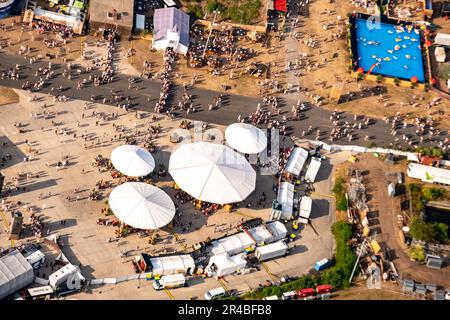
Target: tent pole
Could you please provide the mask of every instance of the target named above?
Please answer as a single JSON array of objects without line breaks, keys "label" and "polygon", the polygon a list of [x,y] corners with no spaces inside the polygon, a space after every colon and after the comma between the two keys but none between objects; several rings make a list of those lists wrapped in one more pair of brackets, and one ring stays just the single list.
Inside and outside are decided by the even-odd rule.
[{"label": "tent pole", "polygon": [[154,245],[155,237],[156,237],[156,233],[157,229],[155,229],[154,231],[153,229],[151,240],[151,244]]}]

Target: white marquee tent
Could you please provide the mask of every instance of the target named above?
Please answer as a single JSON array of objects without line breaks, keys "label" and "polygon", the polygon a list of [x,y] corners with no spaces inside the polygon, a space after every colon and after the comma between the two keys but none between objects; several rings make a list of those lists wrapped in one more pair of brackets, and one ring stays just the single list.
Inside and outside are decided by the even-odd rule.
[{"label": "white marquee tent", "polygon": [[242,201],[255,189],[256,179],[256,174],[254,170],[245,158],[228,147],[223,145],[204,142],[198,142],[181,145],[171,156],[169,163],[169,172],[178,186],[183,190],[198,200],[220,204],[228,204]]},{"label": "white marquee tent", "polygon": [[286,236],[287,230],[283,223],[278,221],[274,221],[265,225],[263,224],[253,228],[249,229],[248,232],[256,242],[258,245],[262,243],[266,244],[277,241],[284,238]]},{"label": "white marquee tent", "polygon": [[282,206],[280,219],[284,220],[288,220],[292,218],[293,213],[294,191],[294,185],[290,183],[286,182],[282,182],[279,189],[278,193],[277,200]]},{"label": "white marquee tent", "polygon": [[18,250],[15,250],[0,258],[0,300],[15,292],[32,283],[34,279],[34,273],[32,267]]},{"label": "white marquee tent", "polygon": [[238,151],[247,154],[257,154],[265,150],[267,146],[267,137],[265,133],[260,129],[250,124],[242,123],[233,123],[226,128],[225,133],[225,138],[229,146]]},{"label": "white marquee tent", "polygon": [[232,255],[243,252],[247,248],[251,247],[255,244],[252,238],[244,232],[240,232],[240,233],[217,240],[211,242],[212,246],[212,253],[215,255],[225,253]]},{"label": "white marquee tent", "polygon": [[154,170],[155,166],[155,162],[153,156],[146,150],[138,146],[132,145],[123,145],[114,149],[111,154],[111,161],[114,167],[123,174],[129,176],[135,177],[139,177],[146,176]]},{"label": "white marquee tent", "polygon": [[118,219],[124,223],[133,227],[141,229],[152,230],[158,229],[168,224],[173,218],[175,214],[175,207],[173,202],[169,196],[163,190],[148,184],[137,182],[127,182],[113,189],[109,197],[109,206]]},{"label": "white marquee tent", "polygon": [[299,175],[309,155],[307,151],[304,149],[299,147],[295,147],[297,148],[294,148],[289,158],[285,168],[285,171],[289,173],[293,174],[297,176]]},{"label": "white marquee tent", "polygon": [[212,256],[209,261],[207,269],[213,269],[217,276],[223,276],[231,274],[240,270],[246,267],[247,262],[245,258],[245,254],[242,253],[237,255],[231,256],[225,252],[221,254]]},{"label": "white marquee tent", "polygon": [[193,259],[190,255],[178,255],[176,256],[166,256],[160,257],[150,258],[151,267],[153,273],[160,275],[168,275],[181,273],[186,274],[193,274],[195,267],[195,263]]}]

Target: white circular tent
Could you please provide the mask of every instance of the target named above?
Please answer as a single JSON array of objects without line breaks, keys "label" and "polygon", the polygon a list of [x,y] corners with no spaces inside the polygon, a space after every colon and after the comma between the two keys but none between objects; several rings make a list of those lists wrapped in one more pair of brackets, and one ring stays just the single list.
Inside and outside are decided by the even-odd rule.
[{"label": "white circular tent", "polygon": [[267,146],[267,137],[265,133],[260,129],[250,124],[242,123],[235,123],[228,126],[225,131],[225,138],[229,146],[238,151],[248,154],[257,154],[263,151]]},{"label": "white circular tent", "polygon": [[154,170],[155,166],[155,162],[153,156],[146,150],[138,146],[132,145],[123,145],[114,149],[111,154],[111,161],[115,169],[116,169],[125,175],[133,177],[139,177],[146,176]]},{"label": "white circular tent", "polygon": [[171,222],[175,214],[175,206],[169,195],[162,190],[154,186],[139,182],[129,182],[118,186],[111,191],[109,198],[109,205],[115,216],[123,223],[139,229],[152,230],[158,229],[166,225]]},{"label": "white circular tent", "polygon": [[196,142],[182,145],[171,155],[169,163],[169,172],[179,187],[186,192],[197,199],[203,201],[220,204],[227,204],[243,201],[255,188],[256,178],[256,174],[254,170],[245,158],[225,145],[203,142]]}]

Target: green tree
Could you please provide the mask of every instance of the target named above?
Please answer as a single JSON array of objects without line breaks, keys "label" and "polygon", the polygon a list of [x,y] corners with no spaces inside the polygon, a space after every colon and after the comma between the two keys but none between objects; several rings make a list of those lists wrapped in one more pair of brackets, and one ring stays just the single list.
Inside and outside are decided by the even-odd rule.
[{"label": "green tree", "polygon": [[427,242],[434,243],[446,243],[448,239],[448,226],[442,223],[432,222],[428,223],[424,221],[419,217],[415,216],[412,220],[410,227],[410,233],[413,238]]},{"label": "green tree", "polygon": [[428,224],[419,217],[415,216],[412,220],[411,224],[410,225],[410,233],[412,237],[416,239],[421,240],[428,242],[433,242],[434,238],[434,229],[432,225]]},{"label": "green tree", "polygon": [[448,239],[448,227],[447,225],[443,223],[439,223],[435,222],[434,224],[433,222],[433,226],[435,234],[435,238],[437,242],[442,243],[446,243]]},{"label": "green tree", "polygon": [[422,188],[422,192],[423,198],[425,201],[432,201],[437,200],[442,198],[444,194],[444,190],[442,189],[430,187],[428,187],[427,186]]},{"label": "green tree", "polygon": [[425,260],[425,252],[423,247],[419,245],[418,245],[411,247],[409,250],[409,256],[413,259],[421,262]]},{"label": "green tree", "polygon": [[352,235],[352,228],[350,224],[346,222],[342,221],[337,221],[339,222],[334,223],[331,228],[332,233],[335,237],[337,241],[342,241],[346,242],[351,239]]}]

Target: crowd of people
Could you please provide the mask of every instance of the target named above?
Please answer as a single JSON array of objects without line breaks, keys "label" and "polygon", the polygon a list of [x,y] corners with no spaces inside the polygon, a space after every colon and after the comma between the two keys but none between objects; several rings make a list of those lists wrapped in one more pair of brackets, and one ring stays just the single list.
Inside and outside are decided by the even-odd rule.
[{"label": "crowd of people", "polygon": [[[160,74],[161,85],[161,89],[158,101],[155,106],[154,111],[158,113],[162,113],[166,111],[167,105],[166,107],[167,100],[172,83],[170,78],[171,76],[170,74],[172,70],[174,61],[175,61],[175,57],[176,53],[172,48],[168,47],[164,52],[163,61],[163,69]],[[167,110],[167,114],[170,116],[169,110]]]}]

